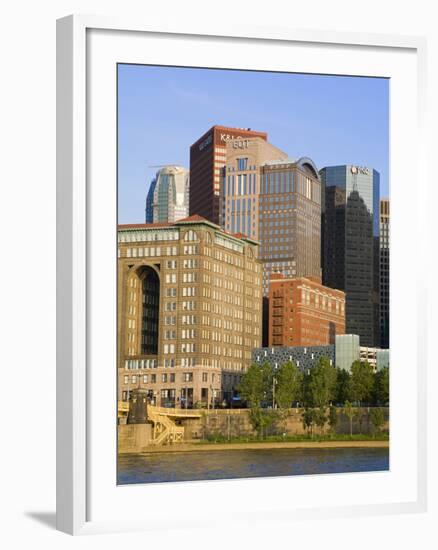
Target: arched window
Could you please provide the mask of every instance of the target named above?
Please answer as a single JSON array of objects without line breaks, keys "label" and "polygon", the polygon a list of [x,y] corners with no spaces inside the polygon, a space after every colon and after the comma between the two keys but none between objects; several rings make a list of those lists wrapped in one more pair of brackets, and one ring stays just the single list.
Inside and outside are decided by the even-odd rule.
[{"label": "arched window", "polygon": [[195,231],[191,230],[190,230],[185,234],[184,239],[184,241],[197,241],[198,239],[197,233]]}]

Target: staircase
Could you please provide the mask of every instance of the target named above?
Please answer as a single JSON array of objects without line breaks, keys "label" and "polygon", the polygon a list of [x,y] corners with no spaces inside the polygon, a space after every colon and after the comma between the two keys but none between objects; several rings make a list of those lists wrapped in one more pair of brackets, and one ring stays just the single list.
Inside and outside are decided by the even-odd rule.
[{"label": "staircase", "polygon": [[153,438],[152,443],[155,445],[161,445],[170,444],[183,441],[184,435],[184,427],[176,425],[174,421],[160,408],[151,406],[149,405],[147,410],[148,414],[148,418],[153,424]]}]

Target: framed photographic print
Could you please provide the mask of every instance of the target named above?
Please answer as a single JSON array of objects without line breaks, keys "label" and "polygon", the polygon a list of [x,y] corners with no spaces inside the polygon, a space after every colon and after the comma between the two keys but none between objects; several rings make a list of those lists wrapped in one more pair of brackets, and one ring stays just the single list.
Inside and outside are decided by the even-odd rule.
[{"label": "framed photographic print", "polygon": [[425,258],[423,209],[426,193],[422,136],[424,113],[424,43],[421,39],[272,29],[154,29],[142,24],[73,15],[58,22],[58,407],[58,528],[70,533],[154,528],[212,524],[214,518],[233,521],[422,510],[425,506],[425,327],[419,314],[425,300],[425,285],[417,268]]}]

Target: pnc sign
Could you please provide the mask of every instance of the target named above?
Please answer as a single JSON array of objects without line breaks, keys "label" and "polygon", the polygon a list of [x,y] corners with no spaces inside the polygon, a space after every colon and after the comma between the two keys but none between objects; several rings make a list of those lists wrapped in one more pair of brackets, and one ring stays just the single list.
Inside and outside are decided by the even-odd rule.
[{"label": "pnc sign", "polygon": [[365,167],[357,166],[351,166],[351,170],[350,168],[351,173],[355,175],[360,174],[369,175],[370,173],[370,172],[369,168]]}]

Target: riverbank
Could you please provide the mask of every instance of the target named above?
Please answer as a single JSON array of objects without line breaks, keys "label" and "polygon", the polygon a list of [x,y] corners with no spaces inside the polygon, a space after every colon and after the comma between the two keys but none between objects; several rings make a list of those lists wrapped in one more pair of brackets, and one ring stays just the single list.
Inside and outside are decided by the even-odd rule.
[{"label": "riverbank", "polygon": [[[304,441],[282,442],[254,441],[242,443],[186,443],[162,446],[150,446],[142,448],[142,453],[165,454],[171,453],[194,452],[222,451],[241,450],[305,449],[334,449],[341,448],[345,449],[358,448],[389,448],[389,440],[371,440],[365,440],[317,441]],[[122,452],[119,454],[131,454]]]}]

